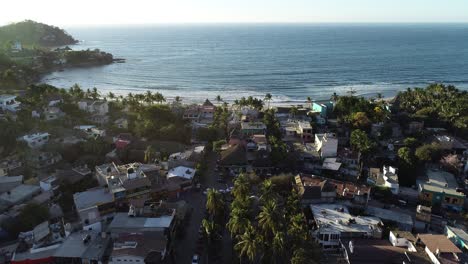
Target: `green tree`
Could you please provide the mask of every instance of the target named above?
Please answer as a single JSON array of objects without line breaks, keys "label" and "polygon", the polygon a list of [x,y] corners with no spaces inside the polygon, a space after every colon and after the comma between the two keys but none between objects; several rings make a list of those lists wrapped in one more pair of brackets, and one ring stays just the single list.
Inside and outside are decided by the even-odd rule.
[{"label": "green tree", "polygon": [[263,232],[266,237],[270,238],[281,228],[282,218],[282,211],[275,200],[268,200],[261,208],[261,210],[257,218],[259,226]]},{"label": "green tree", "polygon": [[272,95],[269,93],[268,92],[265,96],[264,100],[268,102],[268,107],[266,108],[270,109],[270,103],[272,99]]},{"label": "green tree", "polygon": [[214,189],[209,189],[207,193],[207,197],[206,206],[207,210],[211,215],[214,219],[222,219],[224,215],[224,200],[222,194],[218,191]]},{"label": "green tree", "polygon": [[398,156],[403,162],[409,166],[413,165],[414,163],[414,157],[410,148],[406,147],[403,147],[398,150]]},{"label": "green tree", "polygon": [[363,154],[364,154],[368,153],[371,149],[375,147],[375,143],[370,140],[365,132],[359,129],[357,129],[352,131],[350,138],[350,143],[353,148]]},{"label": "green tree", "polygon": [[246,257],[252,262],[259,256],[261,255],[261,247],[262,245],[261,236],[258,235],[254,227],[249,224],[246,229],[246,230],[243,234],[239,236],[239,242],[235,243],[234,249],[239,253],[240,257]]},{"label": "green tree", "polygon": [[439,156],[440,152],[440,145],[434,143],[432,144],[425,144],[419,147],[415,150],[415,155],[420,161],[425,162],[436,160]]}]

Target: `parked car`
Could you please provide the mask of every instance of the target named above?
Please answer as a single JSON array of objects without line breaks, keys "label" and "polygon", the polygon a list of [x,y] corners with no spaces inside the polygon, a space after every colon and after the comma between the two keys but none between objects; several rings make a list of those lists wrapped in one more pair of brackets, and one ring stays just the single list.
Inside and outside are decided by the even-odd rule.
[{"label": "parked car", "polygon": [[199,262],[199,256],[198,255],[194,255],[192,258],[192,264],[198,264]]}]

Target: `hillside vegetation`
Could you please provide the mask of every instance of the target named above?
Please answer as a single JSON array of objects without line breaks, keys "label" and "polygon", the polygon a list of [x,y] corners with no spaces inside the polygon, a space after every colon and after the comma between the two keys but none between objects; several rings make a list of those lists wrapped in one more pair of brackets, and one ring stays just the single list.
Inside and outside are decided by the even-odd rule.
[{"label": "hillside vegetation", "polygon": [[0,44],[4,47],[12,45],[16,41],[20,41],[22,45],[39,46],[47,47],[68,45],[77,43],[77,41],[70,35],[62,29],[52,26],[30,20],[26,20],[21,22],[9,24],[0,28]]}]

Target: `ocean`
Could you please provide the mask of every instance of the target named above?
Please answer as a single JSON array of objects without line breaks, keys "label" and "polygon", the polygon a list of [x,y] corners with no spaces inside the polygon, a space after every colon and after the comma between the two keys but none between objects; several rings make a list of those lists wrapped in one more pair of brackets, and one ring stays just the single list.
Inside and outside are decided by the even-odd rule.
[{"label": "ocean", "polygon": [[206,98],[213,99],[218,95],[227,101],[247,95],[263,98],[266,93],[272,93],[274,102],[281,103],[303,102],[309,96],[314,100],[328,99],[332,93],[344,94],[352,89],[359,95],[370,96],[380,93],[388,97],[395,95],[397,91],[416,86],[421,87],[434,82],[452,84],[462,89],[468,89],[468,24],[223,24],[217,25],[192,25],[105,26],[87,27],[72,27],[65,29],[81,42],[72,49],[100,49],[113,54],[115,58],[125,58],[126,62],[100,67],[69,69],[45,76],[42,81],[65,89],[77,83],[85,89],[97,87],[103,95],[110,91],[121,94],[144,92],[148,90],[160,92],[169,99],[179,95],[183,101],[201,101]]}]

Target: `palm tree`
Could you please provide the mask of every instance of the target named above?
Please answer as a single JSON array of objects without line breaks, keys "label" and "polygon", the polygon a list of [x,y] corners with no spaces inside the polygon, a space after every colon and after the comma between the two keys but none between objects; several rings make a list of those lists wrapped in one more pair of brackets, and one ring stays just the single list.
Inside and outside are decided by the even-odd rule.
[{"label": "palm tree", "polygon": [[312,109],[312,100],[310,96],[308,96],[307,99],[308,105],[309,103],[309,108]]},{"label": "palm tree", "polygon": [[[273,259],[275,259],[275,260],[279,258],[282,260],[285,251],[286,235],[284,232],[280,231],[279,231],[274,234],[272,245]],[[283,261],[279,262],[282,263],[283,263]]]},{"label": "palm tree", "polygon": [[331,97],[331,100],[335,102],[338,100],[338,96],[336,92],[335,91]]},{"label": "palm tree", "polygon": [[206,206],[207,210],[215,219],[220,217],[223,216],[224,212],[224,201],[221,193],[218,191],[214,189],[209,189],[207,193],[207,199]]},{"label": "palm tree", "polygon": [[229,220],[226,226],[231,235],[232,238],[234,238],[238,235],[243,234],[250,223],[250,221],[248,217],[248,210],[241,208],[233,207],[230,215]]},{"label": "palm tree", "polygon": [[166,101],[165,97],[160,93],[158,92],[157,91],[154,95],[154,101],[158,102],[160,105],[161,103]]},{"label": "palm tree", "polygon": [[249,181],[245,175],[244,174],[240,174],[234,182],[234,187],[232,191],[232,193],[235,198],[242,197],[247,195],[250,189],[250,185]]},{"label": "palm tree", "polygon": [[261,241],[260,237],[257,233],[253,226],[249,224],[246,229],[246,230],[243,234],[239,236],[239,242],[235,244],[234,249],[239,252],[239,256],[242,257],[247,257],[252,263],[256,257],[260,254],[261,248]]},{"label": "palm tree", "polygon": [[355,96],[353,95],[357,93],[357,92],[358,91],[354,90],[354,88],[349,88],[351,89],[346,92],[351,96]]},{"label": "palm tree", "polygon": [[270,237],[278,231],[281,223],[282,223],[281,218],[282,213],[276,201],[274,200],[268,200],[261,208],[261,210],[257,218],[259,226],[267,237]]},{"label": "palm tree", "polygon": [[268,102],[268,110],[270,107],[270,102],[272,99],[272,95],[269,93],[268,92],[265,96],[264,100]]},{"label": "palm tree", "polygon": [[91,98],[94,100],[98,100],[96,99],[100,98],[100,95],[96,87],[93,87],[93,89],[91,93]]},{"label": "palm tree", "polygon": [[116,98],[114,93],[110,92],[108,93],[108,97],[110,100],[114,100],[112,99]]},{"label": "palm tree", "polygon": [[378,94],[377,92],[377,99],[381,100],[382,99],[384,98],[383,94],[379,92]]},{"label": "palm tree", "polygon": [[180,96],[176,96],[175,98],[175,102],[178,103],[180,103],[182,100]]},{"label": "palm tree", "polygon": [[151,91],[148,90],[145,94],[144,99],[144,101],[148,104],[152,104],[154,100],[154,97]]},{"label": "palm tree", "polygon": [[219,95],[217,95],[215,99],[219,104],[222,100],[221,96]]},{"label": "palm tree", "polygon": [[261,192],[260,201],[261,199],[262,203],[266,203],[266,202],[277,198],[277,196],[274,190],[274,185],[272,181],[268,179],[262,182],[261,188]]}]

